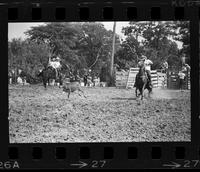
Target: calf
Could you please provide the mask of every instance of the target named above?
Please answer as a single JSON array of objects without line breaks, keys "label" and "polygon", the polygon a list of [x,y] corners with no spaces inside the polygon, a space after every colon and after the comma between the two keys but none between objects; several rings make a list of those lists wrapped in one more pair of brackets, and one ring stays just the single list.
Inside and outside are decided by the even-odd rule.
[{"label": "calf", "polygon": [[[82,92],[84,97],[86,98],[86,96],[85,96],[83,91],[82,90],[79,82],[71,82],[69,83],[65,83],[63,86],[63,91],[68,93],[68,99],[69,97],[71,92],[73,92],[77,90],[77,91]],[[79,94],[81,97],[80,93]]]}]

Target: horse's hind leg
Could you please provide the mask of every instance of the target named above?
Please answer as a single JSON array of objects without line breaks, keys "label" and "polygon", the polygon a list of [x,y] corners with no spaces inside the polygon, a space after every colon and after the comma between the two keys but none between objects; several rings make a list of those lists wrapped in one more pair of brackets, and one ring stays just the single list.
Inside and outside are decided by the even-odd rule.
[{"label": "horse's hind leg", "polygon": [[150,99],[150,94],[152,93],[152,89],[150,89],[152,88],[148,89],[148,96]]},{"label": "horse's hind leg", "polygon": [[46,89],[47,81],[45,80],[43,80],[43,85],[46,91]]},{"label": "horse's hind leg", "polygon": [[148,91],[148,98],[150,98],[150,91]]},{"label": "horse's hind leg", "polygon": [[46,84],[45,82],[44,85],[45,91],[47,89]]}]

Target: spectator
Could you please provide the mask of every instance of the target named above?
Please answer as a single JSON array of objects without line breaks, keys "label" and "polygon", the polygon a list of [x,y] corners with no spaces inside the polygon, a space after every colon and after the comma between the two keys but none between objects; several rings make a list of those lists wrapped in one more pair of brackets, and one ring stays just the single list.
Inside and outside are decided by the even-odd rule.
[{"label": "spectator", "polygon": [[191,69],[191,67],[187,64],[185,63],[184,65],[187,71],[190,71]]},{"label": "spectator", "polygon": [[180,70],[178,74],[179,78],[179,89],[182,90],[183,90],[184,81],[186,74],[185,76],[184,70],[181,70],[181,72]]},{"label": "spectator", "polygon": [[87,86],[88,82],[87,84],[88,79],[88,75],[86,71],[85,72],[83,79],[84,81],[84,86]]},{"label": "spectator", "polygon": [[162,64],[162,68],[165,73],[167,72],[168,68],[168,62],[166,61]]}]

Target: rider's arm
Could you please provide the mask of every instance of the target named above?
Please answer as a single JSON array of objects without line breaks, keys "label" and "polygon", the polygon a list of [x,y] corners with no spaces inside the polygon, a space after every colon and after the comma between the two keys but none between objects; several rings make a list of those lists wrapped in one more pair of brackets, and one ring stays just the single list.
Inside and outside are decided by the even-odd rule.
[{"label": "rider's arm", "polygon": [[150,64],[152,64],[154,63],[150,60],[148,60],[149,65]]}]

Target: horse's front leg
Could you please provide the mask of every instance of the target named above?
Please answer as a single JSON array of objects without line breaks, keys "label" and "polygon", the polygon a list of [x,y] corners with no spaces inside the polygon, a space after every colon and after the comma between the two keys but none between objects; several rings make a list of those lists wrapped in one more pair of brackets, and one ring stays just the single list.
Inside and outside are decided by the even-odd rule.
[{"label": "horse's front leg", "polygon": [[46,84],[47,82],[49,86],[50,84],[50,79],[48,78]]},{"label": "horse's front leg", "polygon": [[63,84],[62,78],[60,78],[59,81],[59,88],[61,88]]},{"label": "horse's front leg", "polygon": [[148,98],[150,98],[150,90],[148,93]]},{"label": "horse's front leg", "polygon": [[137,92],[137,87],[135,90],[136,97],[138,97]]},{"label": "horse's front leg", "polygon": [[138,97],[138,91],[137,93],[138,87],[137,89],[136,87],[135,92],[136,97]]},{"label": "horse's front leg", "polygon": [[142,87],[141,94],[141,100],[143,100],[144,95],[144,91],[145,85]]}]

